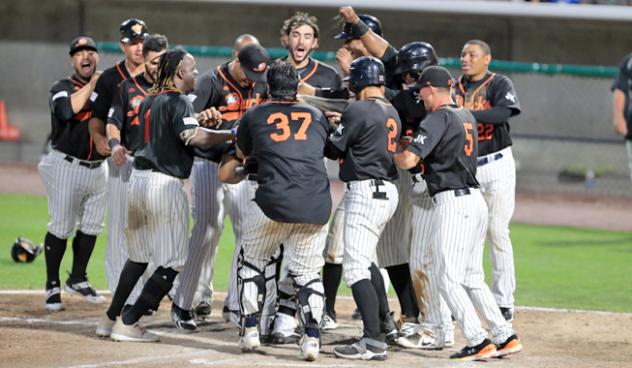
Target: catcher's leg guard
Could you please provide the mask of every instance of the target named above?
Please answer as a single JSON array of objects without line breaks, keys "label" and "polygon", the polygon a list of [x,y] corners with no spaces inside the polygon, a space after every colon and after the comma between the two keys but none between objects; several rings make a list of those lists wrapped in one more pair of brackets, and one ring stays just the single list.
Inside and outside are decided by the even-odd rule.
[{"label": "catcher's leg guard", "polygon": [[301,277],[293,277],[297,290],[297,294],[296,298],[298,305],[298,311],[299,319],[306,329],[311,328],[318,329],[321,321],[324,309],[324,290],[322,282],[318,277],[305,282],[303,279],[307,277],[303,276]]},{"label": "catcher's leg guard", "polygon": [[264,270],[245,260],[242,253],[239,258],[237,283],[239,298],[240,309],[242,318],[242,322],[245,317],[256,315],[261,311],[266,293],[266,280]]}]

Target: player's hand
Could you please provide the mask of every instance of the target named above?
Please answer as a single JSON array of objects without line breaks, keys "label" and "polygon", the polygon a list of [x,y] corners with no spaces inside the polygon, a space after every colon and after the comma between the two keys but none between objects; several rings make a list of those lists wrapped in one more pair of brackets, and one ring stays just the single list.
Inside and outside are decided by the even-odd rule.
[{"label": "player's hand", "polygon": [[216,128],[222,121],[222,115],[215,107],[211,107],[201,112],[196,116],[199,123],[203,126],[209,128]]},{"label": "player's hand", "polygon": [[341,113],[338,112],[328,111],[324,113],[327,118],[329,123],[332,128],[336,128],[339,124],[341,119]]},{"label": "player's hand", "polygon": [[348,23],[355,24],[360,20],[355,11],[351,6],[345,6],[340,8],[339,9],[339,13],[342,18]]},{"label": "player's hand", "polygon": [[129,152],[126,148],[119,144],[112,148],[112,154],[111,152],[112,161],[118,166],[123,166],[127,161],[127,156],[126,156]]},{"label": "player's hand", "polygon": [[409,136],[402,136],[399,141],[399,145],[400,145],[402,151],[405,150],[412,141],[413,137]]},{"label": "player's hand", "polygon": [[101,70],[96,70],[91,77],[90,82],[94,86],[96,86],[96,83],[100,76],[102,75],[103,71]]},{"label": "player's hand", "polygon": [[350,64],[353,62],[353,57],[350,51],[342,46],[336,53],[336,60],[338,63],[344,75],[348,75],[349,73]]},{"label": "player's hand", "polygon": [[98,153],[103,156],[106,157],[110,156],[111,152],[111,150],[105,137],[101,137],[100,139],[93,136],[93,139],[95,143],[95,147]]}]

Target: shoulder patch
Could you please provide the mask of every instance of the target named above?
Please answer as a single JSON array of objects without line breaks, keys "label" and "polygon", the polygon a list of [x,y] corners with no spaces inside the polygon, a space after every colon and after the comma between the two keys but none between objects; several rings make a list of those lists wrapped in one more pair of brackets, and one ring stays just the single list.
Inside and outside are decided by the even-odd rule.
[{"label": "shoulder patch", "polygon": [[52,101],[56,101],[54,100],[64,97],[68,97],[68,92],[66,91],[61,91],[52,96]]},{"label": "shoulder patch", "polygon": [[199,126],[198,120],[193,117],[184,117],[183,119],[184,125],[190,125]]},{"label": "shoulder patch", "polygon": [[93,102],[98,98],[98,93],[93,91],[90,97],[90,101]]},{"label": "shoulder patch", "polygon": [[196,100],[198,96],[192,93],[191,93],[187,95],[187,97],[192,104],[195,100]]},{"label": "shoulder patch", "polygon": [[114,114],[114,108],[111,107],[108,112],[108,118],[112,118]]},{"label": "shoulder patch", "polygon": [[414,142],[422,145],[424,144],[426,139],[427,139],[427,136],[422,134],[418,134],[414,139]]}]

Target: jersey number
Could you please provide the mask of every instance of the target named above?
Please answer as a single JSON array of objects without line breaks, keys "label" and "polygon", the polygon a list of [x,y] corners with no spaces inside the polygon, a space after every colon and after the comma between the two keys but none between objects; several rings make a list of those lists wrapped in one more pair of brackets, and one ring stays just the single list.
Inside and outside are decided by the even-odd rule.
[{"label": "jersey number", "polygon": [[151,108],[147,110],[144,115],[144,121],[145,125],[144,130],[144,141],[146,144],[149,143],[150,129],[150,118]]},{"label": "jersey number", "polygon": [[397,145],[396,144],[396,140],[398,133],[398,127],[397,123],[393,118],[389,118],[386,123],[386,125],[388,132],[388,137],[387,150],[390,152],[396,152]]},{"label": "jersey number", "polygon": [[473,128],[473,124],[470,122],[466,122],[462,125],[464,126],[466,143],[464,146],[464,151],[466,155],[467,156],[471,156],[473,152],[474,147]]},{"label": "jersey number", "polygon": [[289,123],[291,121],[300,121],[301,124],[298,130],[294,135],[295,140],[307,140],[307,130],[312,121],[312,115],[308,112],[291,112],[289,119],[286,114],[278,112],[270,115],[267,120],[267,124],[275,124],[276,131],[270,134],[271,139],[276,142],[282,142],[287,140],[291,135],[291,129]]},{"label": "jersey number", "polygon": [[491,140],[492,140],[493,136],[494,126],[493,124],[486,124],[478,123],[477,125],[478,137],[478,141]]}]

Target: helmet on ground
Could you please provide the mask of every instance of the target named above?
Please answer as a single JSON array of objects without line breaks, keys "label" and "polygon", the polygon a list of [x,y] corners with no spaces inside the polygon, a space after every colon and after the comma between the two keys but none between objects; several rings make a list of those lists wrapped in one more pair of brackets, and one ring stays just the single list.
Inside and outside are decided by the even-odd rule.
[{"label": "helmet on ground", "polygon": [[359,92],[367,86],[381,86],[385,84],[385,71],[383,63],[377,58],[370,56],[364,56],[355,60],[350,64],[348,81],[350,90],[355,93]]},{"label": "helmet on ground", "polygon": [[18,237],[15,241],[12,247],[11,252],[12,259],[17,263],[30,263],[40,254],[42,250],[42,246],[37,246],[33,244],[33,242],[28,239],[22,237]]}]

